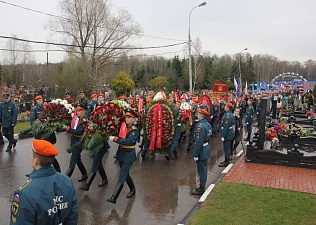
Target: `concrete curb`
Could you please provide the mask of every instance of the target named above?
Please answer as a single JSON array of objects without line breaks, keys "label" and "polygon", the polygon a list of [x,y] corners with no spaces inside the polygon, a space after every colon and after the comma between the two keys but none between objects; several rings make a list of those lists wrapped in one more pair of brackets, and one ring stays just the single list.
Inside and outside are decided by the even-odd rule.
[{"label": "concrete curb", "polygon": [[195,205],[183,219],[177,224],[180,225],[185,225],[196,211],[197,211],[208,196],[212,191],[217,183],[222,180],[225,175],[227,174],[234,164],[239,158],[242,154],[243,154],[244,150],[240,150],[236,156],[234,163],[230,163],[222,172],[220,176],[217,178],[215,182],[211,184],[200,198],[198,202]]}]

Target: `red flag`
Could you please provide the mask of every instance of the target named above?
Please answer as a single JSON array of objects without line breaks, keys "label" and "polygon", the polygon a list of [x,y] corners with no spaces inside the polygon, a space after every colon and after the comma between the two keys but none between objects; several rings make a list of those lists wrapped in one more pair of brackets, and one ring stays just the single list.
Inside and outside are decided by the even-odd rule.
[{"label": "red flag", "polygon": [[121,125],[118,137],[123,138],[121,139],[125,139],[128,132],[128,131],[125,121],[123,121]]}]

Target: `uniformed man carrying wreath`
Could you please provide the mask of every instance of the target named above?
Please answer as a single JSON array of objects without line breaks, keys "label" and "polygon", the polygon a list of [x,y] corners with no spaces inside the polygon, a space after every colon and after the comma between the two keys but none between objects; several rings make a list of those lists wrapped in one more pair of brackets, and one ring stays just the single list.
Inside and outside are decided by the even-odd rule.
[{"label": "uniformed man carrying wreath", "polygon": [[211,138],[212,132],[212,126],[208,123],[207,119],[208,113],[209,112],[204,109],[199,109],[198,114],[198,119],[199,121],[197,125],[196,125],[194,138],[195,144],[193,153],[193,157],[196,162],[197,166],[197,170],[200,178],[200,187],[195,189],[192,193],[194,195],[202,195],[205,191],[205,187],[207,179],[207,161],[210,156],[210,147],[209,142]]},{"label": "uniformed man carrying wreath", "polygon": [[139,134],[137,127],[133,124],[138,116],[134,110],[127,108],[125,111],[125,120],[127,127],[127,133],[125,138],[114,136],[110,136],[108,140],[115,142],[119,144],[119,147],[117,153],[117,160],[119,161],[120,171],[118,182],[111,197],[112,198],[107,199],[108,202],[116,204],[117,199],[122,189],[125,182],[129,185],[130,191],[126,197],[129,198],[135,195],[136,191],[134,183],[129,173],[129,171],[134,161],[136,161],[136,154],[135,147]]}]

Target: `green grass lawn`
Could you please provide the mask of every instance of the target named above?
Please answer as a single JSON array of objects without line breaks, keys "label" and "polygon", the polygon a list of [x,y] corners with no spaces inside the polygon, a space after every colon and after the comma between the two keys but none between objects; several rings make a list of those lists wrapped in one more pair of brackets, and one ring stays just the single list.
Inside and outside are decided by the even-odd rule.
[{"label": "green grass lawn", "polygon": [[219,182],[198,211],[193,215],[188,224],[191,225],[222,225],[228,225],[232,224],[237,225],[251,225],[255,224],[270,225],[285,225],[289,224],[298,225],[316,225],[316,195],[285,190],[253,186],[244,184],[239,184],[223,181]]},{"label": "green grass lawn", "polygon": [[19,134],[20,132],[20,131],[30,128],[30,122],[28,121],[25,121],[21,122],[17,122],[16,127],[15,125],[14,132],[15,134]]}]

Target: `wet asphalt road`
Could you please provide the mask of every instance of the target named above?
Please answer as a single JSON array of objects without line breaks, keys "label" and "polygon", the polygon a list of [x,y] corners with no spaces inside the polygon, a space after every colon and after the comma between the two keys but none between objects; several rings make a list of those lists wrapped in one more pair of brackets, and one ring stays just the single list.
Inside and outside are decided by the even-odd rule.
[{"label": "wet asphalt road", "polygon": [[[107,203],[106,199],[110,197],[114,189],[117,182],[119,171],[119,167],[118,163],[114,158],[117,147],[117,143],[110,143],[111,147],[110,151],[104,156],[103,162],[109,181],[108,185],[100,188],[97,184],[101,181],[100,174],[97,175],[88,192],[79,190],[81,183],[76,181],[81,175],[77,167],[72,175],[72,179],[77,192],[79,208],[79,225],[101,224],[140,225],[160,224],[164,225],[175,224],[179,223],[187,214],[198,201],[200,197],[191,195],[196,185],[196,165],[192,157],[192,151],[188,154],[186,150],[188,138],[177,145],[179,159],[168,161],[165,159],[164,154],[157,154],[153,157],[147,154],[146,159],[142,160],[140,156],[140,150],[137,146],[137,151],[138,159],[133,165],[130,173],[134,181],[137,191],[135,197],[128,199],[125,197],[129,190],[128,186],[125,184],[116,204]],[[25,183],[27,179],[26,174],[32,171],[30,160],[31,143],[33,138],[19,140],[15,150],[10,153],[5,152],[7,144],[0,146],[0,225],[8,224],[10,216],[10,196],[17,188]],[[219,138],[215,137],[210,141],[211,149],[211,157],[208,164],[208,177],[207,186],[215,181],[223,169],[217,166],[218,162],[223,161],[223,153],[222,144]],[[70,136],[65,133],[58,133],[56,146],[59,150],[58,160],[64,173],[68,167],[70,156],[66,151],[70,141]],[[89,172],[92,162],[87,151],[83,151],[82,155],[83,161]]]}]

